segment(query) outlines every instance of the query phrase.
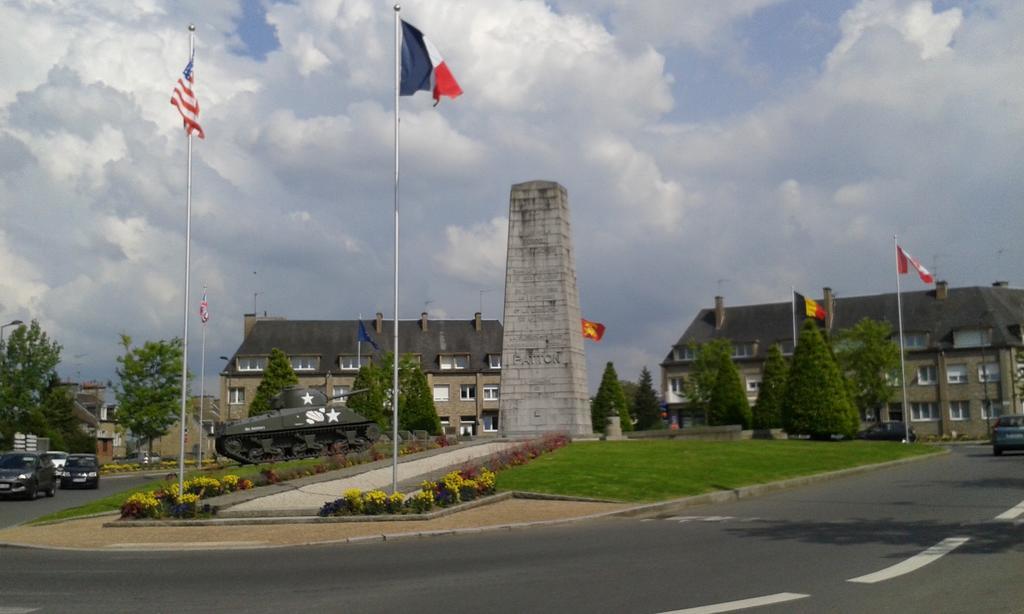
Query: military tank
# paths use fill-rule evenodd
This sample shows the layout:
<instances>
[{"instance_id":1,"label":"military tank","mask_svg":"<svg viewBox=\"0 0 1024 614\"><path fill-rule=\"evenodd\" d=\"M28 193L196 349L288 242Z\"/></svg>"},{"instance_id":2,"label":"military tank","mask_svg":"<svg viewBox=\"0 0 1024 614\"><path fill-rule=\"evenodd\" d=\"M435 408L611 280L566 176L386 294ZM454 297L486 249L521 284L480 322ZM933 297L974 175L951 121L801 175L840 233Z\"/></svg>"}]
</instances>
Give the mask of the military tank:
<instances>
[{"instance_id":1,"label":"military tank","mask_svg":"<svg viewBox=\"0 0 1024 614\"><path fill-rule=\"evenodd\" d=\"M257 463L315 457L324 454L349 453L368 449L380 436L380 429L376 423L346 407L330 405L329 401L362 392L356 391L330 399L323 393L315 389L292 387L282 391L271 400L272 411L218 426L215 442L216 452L242 463Z\"/></svg>"}]
</instances>

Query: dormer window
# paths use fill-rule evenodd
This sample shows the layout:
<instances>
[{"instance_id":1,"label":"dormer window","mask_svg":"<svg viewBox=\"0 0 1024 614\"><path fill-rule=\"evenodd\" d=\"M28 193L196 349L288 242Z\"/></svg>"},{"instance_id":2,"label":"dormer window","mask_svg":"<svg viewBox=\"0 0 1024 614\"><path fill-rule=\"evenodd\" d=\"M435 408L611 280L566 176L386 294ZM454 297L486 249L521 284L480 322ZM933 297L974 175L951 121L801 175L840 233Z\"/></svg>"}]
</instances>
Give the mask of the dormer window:
<instances>
[{"instance_id":1,"label":"dormer window","mask_svg":"<svg viewBox=\"0 0 1024 614\"><path fill-rule=\"evenodd\" d=\"M985 346L989 345L987 330L979 329L963 329L965 330L954 331L953 335L954 339L954 347L958 348L977 347Z\"/></svg>"},{"instance_id":2,"label":"dormer window","mask_svg":"<svg viewBox=\"0 0 1024 614\"><path fill-rule=\"evenodd\" d=\"M488 354L489 362L489 368L494 369L502 369L501 354Z\"/></svg>"},{"instance_id":3,"label":"dormer window","mask_svg":"<svg viewBox=\"0 0 1024 614\"><path fill-rule=\"evenodd\" d=\"M290 360L293 370L298 371L317 371L319 364L319 357L315 356L291 356Z\"/></svg>"},{"instance_id":4,"label":"dormer window","mask_svg":"<svg viewBox=\"0 0 1024 614\"><path fill-rule=\"evenodd\" d=\"M923 333L904 333L904 347L907 349L923 349L927 348L928 344L927 334Z\"/></svg>"},{"instance_id":5,"label":"dormer window","mask_svg":"<svg viewBox=\"0 0 1024 614\"><path fill-rule=\"evenodd\" d=\"M345 355L341 355L338 360L339 369L347 371L354 371L359 370L360 366L369 364L370 360L369 356Z\"/></svg>"},{"instance_id":6,"label":"dormer window","mask_svg":"<svg viewBox=\"0 0 1024 614\"><path fill-rule=\"evenodd\" d=\"M455 354L451 355L439 355L439 364L441 370L463 370L468 368L469 359L468 355L460 354Z\"/></svg>"},{"instance_id":7,"label":"dormer window","mask_svg":"<svg viewBox=\"0 0 1024 614\"><path fill-rule=\"evenodd\" d=\"M266 361L266 357L238 357L236 360L237 371L262 371L265 369Z\"/></svg>"},{"instance_id":8,"label":"dormer window","mask_svg":"<svg viewBox=\"0 0 1024 614\"><path fill-rule=\"evenodd\" d=\"M695 359L695 353L693 348L689 346L685 346L683 347L677 347L673 349L673 355L675 360L682 361L691 361Z\"/></svg>"},{"instance_id":9,"label":"dormer window","mask_svg":"<svg viewBox=\"0 0 1024 614\"><path fill-rule=\"evenodd\" d=\"M732 358L742 358L754 356L755 350L755 345L752 343L738 343L733 345L732 350Z\"/></svg>"}]
</instances>

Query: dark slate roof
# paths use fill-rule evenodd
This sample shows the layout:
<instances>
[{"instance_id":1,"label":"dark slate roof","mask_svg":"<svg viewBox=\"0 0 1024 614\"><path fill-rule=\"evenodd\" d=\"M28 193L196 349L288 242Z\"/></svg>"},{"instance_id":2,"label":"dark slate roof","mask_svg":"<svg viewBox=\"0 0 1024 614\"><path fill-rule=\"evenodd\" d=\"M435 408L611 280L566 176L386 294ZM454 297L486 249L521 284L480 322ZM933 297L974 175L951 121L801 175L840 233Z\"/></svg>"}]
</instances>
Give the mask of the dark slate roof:
<instances>
[{"instance_id":1,"label":"dark slate roof","mask_svg":"<svg viewBox=\"0 0 1024 614\"><path fill-rule=\"evenodd\" d=\"M949 288L946 299L937 299L935 290L901 292L904 333L929 333L931 349L952 347L954 330L983 328L991 330L991 345L997 347L1022 347L1021 327L1024 322L1024 290L1002 286ZM693 342L699 344L721 338L736 342L759 342L758 358L763 358L773 343L792 340L792 303L779 303L726 307L724 324L721 330L715 330L715 309L702 309L673 347L684 347ZM889 293L878 295L836 298L833 330L848 329L864 318L890 322L895 332L898 325L897 294ZM662 364L675 363L670 351ZM803 318L798 313L797 326L801 326ZM815 299L823 306L823 299Z\"/></svg>"},{"instance_id":2,"label":"dark slate roof","mask_svg":"<svg viewBox=\"0 0 1024 614\"><path fill-rule=\"evenodd\" d=\"M228 373L236 374L235 358L239 356L266 356L276 347L290 356L320 356L320 368L313 373L337 372L336 358L340 355L355 355L357 351L358 320L300 320L268 319L257 321L226 367ZM481 331L475 331L474 320L428 320L427 331L421 330L420 319L412 320L399 320L399 354L420 354L423 371L438 372L438 354L470 354L469 371L489 370L488 355L502 353L503 326L498 320L481 320ZM367 332L381 349L377 351L365 341L361 349L363 355L375 356L393 350L393 321L384 320L382 333L375 333L373 320L364 321Z\"/></svg>"}]
</instances>

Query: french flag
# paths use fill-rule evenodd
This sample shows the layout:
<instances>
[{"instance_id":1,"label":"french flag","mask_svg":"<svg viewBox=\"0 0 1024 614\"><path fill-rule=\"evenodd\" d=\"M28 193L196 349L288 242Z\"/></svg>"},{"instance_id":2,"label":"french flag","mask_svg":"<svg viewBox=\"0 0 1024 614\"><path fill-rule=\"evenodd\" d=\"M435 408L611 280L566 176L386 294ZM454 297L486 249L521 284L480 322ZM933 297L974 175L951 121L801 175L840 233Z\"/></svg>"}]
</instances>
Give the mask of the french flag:
<instances>
[{"instance_id":1,"label":"french flag","mask_svg":"<svg viewBox=\"0 0 1024 614\"><path fill-rule=\"evenodd\" d=\"M436 107L442 95L454 98L462 94L462 91L437 48L415 27L401 19L402 33L400 95L409 96L421 90L432 91Z\"/></svg>"}]
</instances>

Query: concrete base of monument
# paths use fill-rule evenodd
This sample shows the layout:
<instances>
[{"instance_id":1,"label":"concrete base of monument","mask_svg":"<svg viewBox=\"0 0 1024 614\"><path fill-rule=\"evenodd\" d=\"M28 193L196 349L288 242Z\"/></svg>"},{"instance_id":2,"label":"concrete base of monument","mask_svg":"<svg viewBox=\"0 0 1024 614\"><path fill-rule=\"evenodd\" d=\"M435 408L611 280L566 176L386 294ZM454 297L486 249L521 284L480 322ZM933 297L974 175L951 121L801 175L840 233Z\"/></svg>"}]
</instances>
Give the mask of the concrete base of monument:
<instances>
[{"instance_id":1,"label":"concrete base of monument","mask_svg":"<svg viewBox=\"0 0 1024 614\"><path fill-rule=\"evenodd\" d=\"M628 439L623 435L619 416L610 416L608 419L603 439L607 441L623 440Z\"/></svg>"}]
</instances>

